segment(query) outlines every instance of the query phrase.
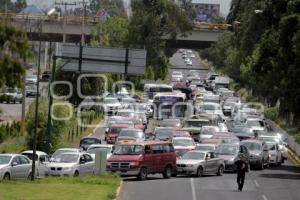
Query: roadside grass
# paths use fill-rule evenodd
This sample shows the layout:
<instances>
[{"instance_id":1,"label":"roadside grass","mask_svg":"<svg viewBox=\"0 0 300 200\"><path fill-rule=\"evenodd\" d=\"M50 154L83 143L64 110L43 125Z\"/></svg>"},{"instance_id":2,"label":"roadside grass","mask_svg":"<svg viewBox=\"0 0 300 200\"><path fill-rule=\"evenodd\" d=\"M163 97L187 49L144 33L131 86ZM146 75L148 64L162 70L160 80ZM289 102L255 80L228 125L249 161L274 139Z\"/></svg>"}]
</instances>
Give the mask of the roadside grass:
<instances>
[{"instance_id":1,"label":"roadside grass","mask_svg":"<svg viewBox=\"0 0 300 200\"><path fill-rule=\"evenodd\" d=\"M4 142L0 144L0 153L19 153L27 149L26 148L25 136L21 136L19 137L9 138L4 141ZM1 195L0 198L1 200Z\"/></svg>"},{"instance_id":2,"label":"roadside grass","mask_svg":"<svg viewBox=\"0 0 300 200\"><path fill-rule=\"evenodd\" d=\"M35 180L34 182L28 181L0 181L0 199L7 200L75 200L111 200L116 198L116 192L118 187L120 186L121 178L115 175L108 175L104 176L91 176L71 178L47 178L39 180Z\"/></svg>"}]
</instances>

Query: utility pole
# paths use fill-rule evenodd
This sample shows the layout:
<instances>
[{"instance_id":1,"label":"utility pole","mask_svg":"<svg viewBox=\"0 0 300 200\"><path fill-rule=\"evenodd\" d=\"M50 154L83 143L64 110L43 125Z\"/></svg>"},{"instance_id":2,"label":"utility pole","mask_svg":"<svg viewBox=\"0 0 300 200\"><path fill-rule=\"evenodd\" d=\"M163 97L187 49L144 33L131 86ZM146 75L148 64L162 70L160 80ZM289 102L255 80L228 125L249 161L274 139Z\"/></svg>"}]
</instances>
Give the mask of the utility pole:
<instances>
[{"instance_id":1,"label":"utility pole","mask_svg":"<svg viewBox=\"0 0 300 200\"><path fill-rule=\"evenodd\" d=\"M67 18L67 6L76 5L76 3L60 2L55 2L55 6L56 5L64 6L65 10L64 8L64 12L63 27L63 33L64 31L63 36L63 43L67 42L66 41L66 33L65 33Z\"/></svg>"},{"instance_id":2,"label":"utility pole","mask_svg":"<svg viewBox=\"0 0 300 200\"><path fill-rule=\"evenodd\" d=\"M81 30L82 34L81 41L81 45L84 45L85 43L85 33L84 31L85 27L86 13L87 2L84 0L83 0L78 3L81 4L82 4L83 8L82 24Z\"/></svg>"}]
</instances>

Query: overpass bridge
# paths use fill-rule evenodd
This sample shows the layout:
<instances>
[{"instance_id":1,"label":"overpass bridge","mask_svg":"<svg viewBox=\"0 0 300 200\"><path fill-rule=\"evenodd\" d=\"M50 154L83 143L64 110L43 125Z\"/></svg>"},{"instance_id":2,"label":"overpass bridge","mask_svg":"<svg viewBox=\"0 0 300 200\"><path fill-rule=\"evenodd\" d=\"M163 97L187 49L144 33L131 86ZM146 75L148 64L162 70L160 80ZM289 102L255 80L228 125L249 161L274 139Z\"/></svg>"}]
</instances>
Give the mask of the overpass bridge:
<instances>
[{"instance_id":1,"label":"overpass bridge","mask_svg":"<svg viewBox=\"0 0 300 200\"><path fill-rule=\"evenodd\" d=\"M79 43L83 34L84 34L86 42L91 41L91 36L92 30L99 21L95 18L90 17L70 16L63 17L22 15L23 14L6 17L5 22L10 23L17 28L27 32L29 40L34 41L39 40L39 33L42 41L60 42L75 43ZM205 48L210 46L210 44L216 42L219 35L225 31L229 26L225 24L202 24L196 23L194 29L186 37L182 37L178 36L177 41L171 43L168 37L165 38L171 47L178 48ZM41 26L39 27L40 22ZM41 29L41 32L38 31Z\"/></svg>"}]
</instances>

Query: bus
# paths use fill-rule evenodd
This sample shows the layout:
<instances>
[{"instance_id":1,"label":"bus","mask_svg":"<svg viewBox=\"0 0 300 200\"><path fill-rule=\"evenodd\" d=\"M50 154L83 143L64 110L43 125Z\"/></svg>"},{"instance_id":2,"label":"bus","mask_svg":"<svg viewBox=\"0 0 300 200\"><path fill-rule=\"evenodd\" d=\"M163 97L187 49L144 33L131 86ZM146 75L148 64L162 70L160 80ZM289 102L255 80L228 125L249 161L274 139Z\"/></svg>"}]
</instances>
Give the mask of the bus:
<instances>
[{"instance_id":1,"label":"bus","mask_svg":"<svg viewBox=\"0 0 300 200\"><path fill-rule=\"evenodd\" d=\"M176 118L181 118L185 117L185 114L187 110L187 99L186 94L179 92L172 92L170 93L160 93L155 95L153 101L154 107L155 107L154 111L154 115L157 119ZM192 109L192 104L191 106L191 111Z\"/></svg>"},{"instance_id":2,"label":"bus","mask_svg":"<svg viewBox=\"0 0 300 200\"><path fill-rule=\"evenodd\" d=\"M148 98L148 100L151 104L153 101L154 96L159 93L173 92L173 90L172 86L165 84L159 84L152 83L148 84L145 84L144 86L144 90L145 94L144 95L147 100Z\"/></svg>"}]
</instances>

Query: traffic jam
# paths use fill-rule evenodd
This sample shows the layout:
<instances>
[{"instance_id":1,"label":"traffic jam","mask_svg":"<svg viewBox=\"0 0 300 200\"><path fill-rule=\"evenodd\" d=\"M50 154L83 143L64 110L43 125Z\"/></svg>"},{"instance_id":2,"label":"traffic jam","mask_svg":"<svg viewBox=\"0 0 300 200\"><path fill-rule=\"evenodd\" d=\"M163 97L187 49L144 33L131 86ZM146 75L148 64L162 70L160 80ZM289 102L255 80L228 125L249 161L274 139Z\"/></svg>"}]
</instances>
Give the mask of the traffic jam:
<instances>
[{"instance_id":1,"label":"traffic jam","mask_svg":"<svg viewBox=\"0 0 300 200\"><path fill-rule=\"evenodd\" d=\"M148 176L155 174L162 174L163 179L179 176L195 176L200 177L207 174L212 175L222 176L224 172L236 172L236 163L242 153L252 170L262 170L266 168L279 166L286 160L288 155L285 140L280 133L274 132L263 115L255 105L243 101L234 91L229 88L229 79L212 72L205 73L191 68L195 59L194 53L190 50L179 50L186 65L186 70L172 70L170 74L170 81L166 83L158 82L144 83L142 95L135 94L131 95L128 88L124 85L116 94L107 94L103 101L106 117L102 127L103 133L101 137L96 135L83 137L80 142L79 148L59 148L50 156L43 152L37 151L36 156L36 177L57 176L74 176L91 175L95 173L95 153L99 150L105 150L107 154L107 161L106 170L110 173L115 173L125 177L135 177L139 180L146 180ZM20 154L0 154L0 179L28 179L31 175L31 160L33 156L33 151L25 151Z\"/></svg>"}]
</instances>

